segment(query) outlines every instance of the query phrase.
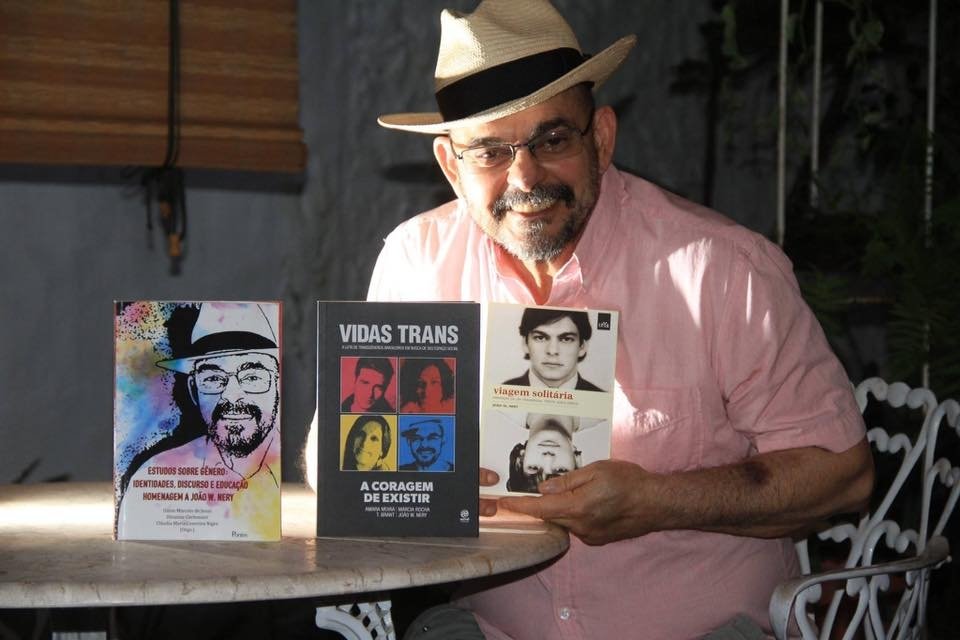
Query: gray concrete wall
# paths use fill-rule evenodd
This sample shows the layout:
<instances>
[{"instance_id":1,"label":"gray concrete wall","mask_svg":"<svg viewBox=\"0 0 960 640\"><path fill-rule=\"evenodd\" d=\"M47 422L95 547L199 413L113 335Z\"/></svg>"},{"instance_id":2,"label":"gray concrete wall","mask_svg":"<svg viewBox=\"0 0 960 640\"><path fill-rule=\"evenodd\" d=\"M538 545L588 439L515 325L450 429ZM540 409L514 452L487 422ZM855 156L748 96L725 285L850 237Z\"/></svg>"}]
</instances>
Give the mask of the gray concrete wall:
<instances>
[{"instance_id":1,"label":"gray concrete wall","mask_svg":"<svg viewBox=\"0 0 960 640\"><path fill-rule=\"evenodd\" d=\"M384 130L374 123L380 112L433 110L431 80L439 37L439 9L448 6L470 9L474 1L353 0L346 2L300 0L301 120L310 156L300 193L270 185L256 190L243 174L218 180L218 188L198 187L200 178L188 183L189 245L181 276L169 276L158 231L154 230L156 249L147 248L143 208L135 193L115 181L50 179L50 171L0 171L0 219L4 228L0 267L3 294L0 303L0 474L0 482L10 482L36 460L29 482L64 476L74 480L109 480L112 457L112 299L282 299L284 303L284 475L291 480L299 478L297 459L313 405L315 300L362 298L382 237L399 222L452 196L433 160L429 137ZM640 43L625 65L601 91L600 99L615 105L621 118L616 163L690 197L701 196L704 136L703 97L671 94L672 67L685 58L703 54L698 26L708 11L704 2L635 2L624 0L557 1L557 5L574 26L586 51L594 53L625 33L638 33ZM735 203L740 210L726 213L764 232L772 227L773 202L758 185L733 185L718 184L717 203Z\"/></svg>"}]
</instances>

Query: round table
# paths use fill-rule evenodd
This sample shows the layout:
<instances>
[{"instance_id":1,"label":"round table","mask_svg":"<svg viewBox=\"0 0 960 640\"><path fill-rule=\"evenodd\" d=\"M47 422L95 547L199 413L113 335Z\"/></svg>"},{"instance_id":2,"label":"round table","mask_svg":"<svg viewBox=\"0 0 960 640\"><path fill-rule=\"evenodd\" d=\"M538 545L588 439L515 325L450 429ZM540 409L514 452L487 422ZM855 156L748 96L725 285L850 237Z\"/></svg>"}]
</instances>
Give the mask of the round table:
<instances>
[{"instance_id":1,"label":"round table","mask_svg":"<svg viewBox=\"0 0 960 640\"><path fill-rule=\"evenodd\" d=\"M512 514L482 520L478 538L316 538L315 533L315 494L303 485L284 484L282 491L282 540L278 542L146 541L113 540L113 489L109 483L68 483L0 486L0 608L35 608L181 604L285 599L320 596L347 596L343 600L363 600L358 595L494 575L543 563L563 553L570 544L566 532L558 527Z\"/></svg>"}]
</instances>

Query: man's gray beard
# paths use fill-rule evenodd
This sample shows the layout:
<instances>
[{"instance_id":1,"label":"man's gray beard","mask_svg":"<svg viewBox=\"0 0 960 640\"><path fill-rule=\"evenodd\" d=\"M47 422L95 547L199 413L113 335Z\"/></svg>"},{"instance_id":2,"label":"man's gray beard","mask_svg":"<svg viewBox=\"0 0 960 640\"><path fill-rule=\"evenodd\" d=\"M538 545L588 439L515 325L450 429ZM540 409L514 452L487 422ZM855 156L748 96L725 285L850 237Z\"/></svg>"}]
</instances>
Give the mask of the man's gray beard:
<instances>
[{"instance_id":1,"label":"man's gray beard","mask_svg":"<svg viewBox=\"0 0 960 640\"><path fill-rule=\"evenodd\" d=\"M575 238L581 229L584 217L578 206L567 218L561 230L553 236L542 234L546 224L543 220L532 221L525 224L525 234L522 239L514 241L497 240L505 250L522 261L548 261L558 256L567 244Z\"/></svg>"},{"instance_id":2,"label":"man's gray beard","mask_svg":"<svg viewBox=\"0 0 960 640\"><path fill-rule=\"evenodd\" d=\"M262 423L258 423L255 432L246 438L238 434L236 435L228 433L225 439L218 434L213 428L213 439L215 444L225 453L234 458L245 458L254 452L264 441L272 428L272 422L266 426Z\"/></svg>"},{"instance_id":3,"label":"man's gray beard","mask_svg":"<svg viewBox=\"0 0 960 640\"><path fill-rule=\"evenodd\" d=\"M215 413L208 427L208 434L210 438L219 449L233 458L245 458L255 451L264 441L272 429L276 419L276 415L279 403L278 397L269 416L263 416L259 410L251 405L245 405L254 409L255 415L251 416L256 420L256 429L250 436L244 437L240 434L233 435L228 429L226 434L222 435L216 428L217 423L221 418Z\"/></svg>"},{"instance_id":4,"label":"man's gray beard","mask_svg":"<svg viewBox=\"0 0 960 640\"><path fill-rule=\"evenodd\" d=\"M431 456L428 460L424 460L421 456L415 453L414 456L416 464L424 468L428 468L435 464L439 458L439 451L434 451Z\"/></svg>"},{"instance_id":5,"label":"man's gray beard","mask_svg":"<svg viewBox=\"0 0 960 640\"><path fill-rule=\"evenodd\" d=\"M560 255L567 246L578 237L597 202L600 186L600 177L596 152L592 151L588 166L589 176L588 187L580 200L575 200L571 189L565 185L557 185L537 186L528 194L516 192L504 195L494 204L492 217L485 210L482 216L490 221L484 230L491 238L512 255L522 261L548 261ZM524 236L518 240L507 241L499 236L506 209L510 208L510 202L526 202L538 204L545 198L564 201L570 209L561 229L553 237L542 233L547 225L543 220L537 220L526 223Z\"/></svg>"}]
</instances>

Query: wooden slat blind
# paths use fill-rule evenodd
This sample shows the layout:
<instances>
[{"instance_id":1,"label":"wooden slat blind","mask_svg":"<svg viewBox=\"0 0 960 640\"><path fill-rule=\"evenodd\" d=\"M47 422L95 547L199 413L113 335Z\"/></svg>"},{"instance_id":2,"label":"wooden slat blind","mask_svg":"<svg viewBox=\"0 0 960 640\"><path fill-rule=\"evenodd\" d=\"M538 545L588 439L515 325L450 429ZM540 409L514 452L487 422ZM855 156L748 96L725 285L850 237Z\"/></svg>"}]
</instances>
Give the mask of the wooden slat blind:
<instances>
[{"instance_id":1,"label":"wooden slat blind","mask_svg":"<svg viewBox=\"0 0 960 640\"><path fill-rule=\"evenodd\" d=\"M167 0L0 0L0 163L157 166L163 162L167 145L168 7ZM180 166L241 170L300 172L304 165L304 149L298 119L297 17L295 0L182 0L180 11L181 37L181 119Z\"/></svg>"}]
</instances>

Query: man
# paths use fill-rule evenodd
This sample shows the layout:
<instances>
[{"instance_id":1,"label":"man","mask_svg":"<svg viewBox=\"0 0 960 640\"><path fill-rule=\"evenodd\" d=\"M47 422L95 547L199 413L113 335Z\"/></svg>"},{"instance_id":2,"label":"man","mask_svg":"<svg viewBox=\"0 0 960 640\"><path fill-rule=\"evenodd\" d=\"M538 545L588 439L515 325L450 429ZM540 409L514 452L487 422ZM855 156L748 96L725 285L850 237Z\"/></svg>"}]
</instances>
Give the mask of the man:
<instances>
[{"instance_id":1,"label":"man","mask_svg":"<svg viewBox=\"0 0 960 640\"><path fill-rule=\"evenodd\" d=\"M569 472L581 466L581 453L574 444L573 435L578 428L577 417L563 415L527 414L525 425L529 432L527 440L514 446L510 454L509 478L506 485L508 491L535 493L540 482Z\"/></svg>"},{"instance_id":2,"label":"man","mask_svg":"<svg viewBox=\"0 0 960 640\"><path fill-rule=\"evenodd\" d=\"M411 462L400 465L399 470L404 471L454 471L454 465L448 460L441 460L446 442L445 431L443 421L439 418L417 418L401 423L401 434L406 441L412 458Z\"/></svg>"},{"instance_id":3,"label":"man","mask_svg":"<svg viewBox=\"0 0 960 640\"><path fill-rule=\"evenodd\" d=\"M345 398L341 405L341 411L349 413L390 413L395 410L385 397L385 393L392 379L394 372L393 366L387 358L358 358L354 372L354 381L352 393Z\"/></svg>"},{"instance_id":4,"label":"man","mask_svg":"<svg viewBox=\"0 0 960 640\"><path fill-rule=\"evenodd\" d=\"M138 481L151 480L151 468L196 469L196 479L223 483L219 493L234 492L231 500L221 503L229 510L230 526L240 538L245 525L265 539L279 538L280 437L280 376L277 331L278 314L269 314L263 305L243 303L203 303L190 334L190 350L179 357L156 362L157 366L186 376L190 399L198 410L205 428L204 434L176 447L161 451L142 464L131 477L128 487L138 487Z\"/></svg>"},{"instance_id":5,"label":"man","mask_svg":"<svg viewBox=\"0 0 960 640\"><path fill-rule=\"evenodd\" d=\"M519 377L507 380L503 384L597 391L603 390L578 374L578 364L587 356L588 342L592 334L592 329L587 312L544 308L525 308L519 328L524 356L531 363L528 371Z\"/></svg>"},{"instance_id":6,"label":"man","mask_svg":"<svg viewBox=\"0 0 960 640\"><path fill-rule=\"evenodd\" d=\"M583 56L570 27L546 0L485 0L470 15L444 11L435 85L440 113L382 115L382 126L435 135L433 152L458 199L403 223L388 236L374 271L368 296L371 300L470 300L620 310L611 460L595 462L538 485L542 496L501 497L498 505L564 526L572 533L570 551L543 569L466 586L472 591L457 603L470 610L487 638L701 638L743 614L757 627L768 630L767 605L775 584L798 571L790 535L834 513L861 509L872 489L872 462L861 418L846 377L800 294L789 263L775 245L719 215L612 166L617 120L612 108L594 105L591 92L623 61L636 39L625 37L594 56ZM494 514L498 503L484 501L482 514ZM481 470L482 484L492 484L491 473Z\"/></svg>"}]
</instances>

